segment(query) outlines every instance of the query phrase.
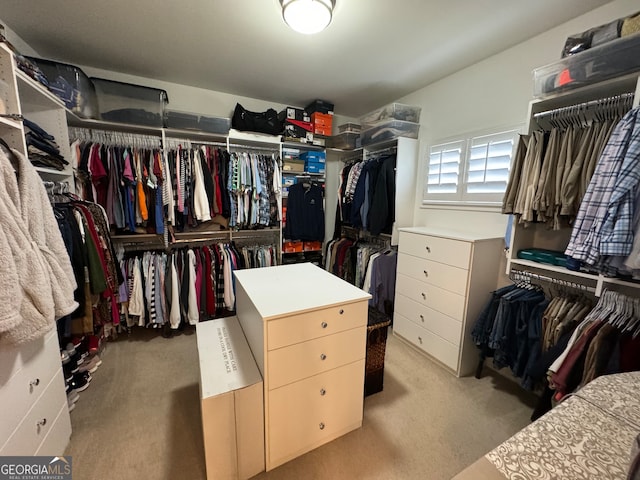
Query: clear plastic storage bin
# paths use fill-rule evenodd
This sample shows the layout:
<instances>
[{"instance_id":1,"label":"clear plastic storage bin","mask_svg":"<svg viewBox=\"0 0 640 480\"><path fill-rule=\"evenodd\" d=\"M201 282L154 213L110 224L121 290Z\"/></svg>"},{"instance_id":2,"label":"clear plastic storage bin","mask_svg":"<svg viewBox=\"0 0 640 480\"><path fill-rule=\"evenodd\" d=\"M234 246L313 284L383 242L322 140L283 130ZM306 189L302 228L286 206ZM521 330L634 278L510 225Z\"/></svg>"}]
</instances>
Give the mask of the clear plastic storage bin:
<instances>
[{"instance_id":1,"label":"clear plastic storage bin","mask_svg":"<svg viewBox=\"0 0 640 480\"><path fill-rule=\"evenodd\" d=\"M39 68L46 78L49 85L49 90L63 101L66 107L79 116L85 118L99 118L98 104L94 85L87 75L79 68L75 66L49 60L30 57L25 57L32 63Z\"/></svg>"},{"instance_id":2,"label":"clear plastic storage bin","mask_svg":"<svg viewBox=\"0 0 640 480\"><path fill-rule=\"evenodd\" d=\"M168 99L166 91L149 87L126 83L96 78L92 78L96 91L100 116L103 120L129 124L162 127L164 122L164 112Z\"/></svg>"},{"instance_id":3,"label":"clear plastic storage bin","mask_svg":"<svg viewBox=\"0 0 640 480\"><path fill-rule=\"evenodd\" d=\"M398 103L392 103L361 117L360 121L364 128L367 128L385 120L390 120L390 119L416 123L420 122L421 107L411 106Z\"/></svg>"},{"instance_id":4,"label":"clear plastic storage bin","mask_svg":"<svg viewBox=\"0 0 640 480\"><path fill-rule=\"evenodd\" d=\"M631 36L611 41L604 44L564 58L558 61L534 70L534 96L540 97L594 83L640 70L640 33Z\"/></svg>"},{"instance_id":5,"label":"clear plastic storage bin","mask_svg":"<svg viewBox=\"0 0 640 480\"><path fill-rule=\"evenodd\" d=\"M362 129L361 125L354 123L347 123L338 126L338 133L360 133Z\"/></svg>"},{"instance_id":6,"label":"clear plastic storage bin","mask_svg":"<svg viewBox=\"0 0 640 480\"><path fill-rule=\"evenodd\" d=\"M165 127L170 128L201 131L209 133L228 134L230 127L230 119L222 117L213 117L178 111L167 111L166 116Z\"/></svg>"},{"instance_id":7,"label":"clear plastic storage bin","mask_svg":"<svg viewBox=\"0 0 640 480\"><path fill-rule=\"evenodd\" d=\"M388 120L380 123L362 132L362 146L378 143L395 139L399 137L418 138L420 124L411 122L396 120Z\"/></svg>"},{"instance_id":8,"label":"clear plastic storage bin","mask_svg":"<svg viewBox=\"0 0 640 480\"><path fill-rule=\"evenodd\" d=\"M331 137L331 147L333 148L347 150L352 150L360 147L360 133L353 133L345 132Z\"/></svg>"}]
</instances>

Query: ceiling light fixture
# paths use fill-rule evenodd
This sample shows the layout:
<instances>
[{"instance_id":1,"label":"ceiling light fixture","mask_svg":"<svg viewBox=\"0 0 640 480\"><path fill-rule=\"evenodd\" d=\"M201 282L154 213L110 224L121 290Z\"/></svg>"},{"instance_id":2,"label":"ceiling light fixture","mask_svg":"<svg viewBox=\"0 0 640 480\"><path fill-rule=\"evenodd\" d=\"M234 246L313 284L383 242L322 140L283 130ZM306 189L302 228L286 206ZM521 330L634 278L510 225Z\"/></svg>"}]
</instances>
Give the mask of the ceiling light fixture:
<instances>
[{"instance_id":1,"label":"ceiling light fixture","mask_svg":"<svg viewBox=\"0 0 640 480\"><path fill-rule=\"evenodd\" d=\"M290 28L300 33L307 34L313 34L318 33L325 29L331 22L333 9L335 5L335 0L280 0L284 20Z\"/></svg>"}]
</instances>

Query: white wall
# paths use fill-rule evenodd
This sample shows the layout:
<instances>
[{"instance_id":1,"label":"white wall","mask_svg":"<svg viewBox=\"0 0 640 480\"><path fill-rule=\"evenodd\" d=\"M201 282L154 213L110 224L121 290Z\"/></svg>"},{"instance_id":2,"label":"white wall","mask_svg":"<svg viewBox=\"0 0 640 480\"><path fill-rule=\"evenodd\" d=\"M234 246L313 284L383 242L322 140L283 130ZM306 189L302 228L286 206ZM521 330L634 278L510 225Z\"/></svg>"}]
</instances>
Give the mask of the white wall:
<instances>
[{"instance_id":1,"label":"white wall","mask_svg":"<svg viewBox=\"0 0 640 480\"><path fill-rule=\"evenodd\" d=\"M482 231L500 236L504 234L507 217L494 210L433 208L421 206L424 172L424 160L428 145L463 134L490 130L499 131L503 128L525 123L529 103L533 96L533 78L532 71L536 68L558 60L566 38L570 35L636 12L640 9L636 0L617 0L595 10L421 89L398 100L402 103L421 106L420 161L414 220L415 225L434 226Z\"/></svg>"}]
</instances>

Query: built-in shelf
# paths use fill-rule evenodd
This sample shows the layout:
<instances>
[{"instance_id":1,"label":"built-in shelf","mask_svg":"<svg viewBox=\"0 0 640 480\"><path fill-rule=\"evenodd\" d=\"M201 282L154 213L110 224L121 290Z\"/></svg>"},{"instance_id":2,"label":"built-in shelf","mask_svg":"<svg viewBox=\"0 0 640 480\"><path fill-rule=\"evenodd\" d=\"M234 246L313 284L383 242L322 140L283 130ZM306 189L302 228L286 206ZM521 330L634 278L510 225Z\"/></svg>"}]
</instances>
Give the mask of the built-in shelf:
<instances>
[{"instance_id":1,"label":"built-in shelf","mask_svg":"<svg viewBox=\"0 0 640 480\"><path fill-rule=\"evenodd\" d=\"M15 71L18 82L18 86L21 103L24 113L29 113L29 111L49 110L54 109L66 108L63 102L56 96L40 84L19 69Z\"/></svg>"},{"instance_id":2,"label":"built-in shelf","mask_svg":"<svg viewBox=\"0 0 640 480\"><path fill-rule=\"evenodd\" d=\"M79 117L67 109L67 122L70 127L121 132L143 134L157 136L160 138L162 134L162 127L156 126L149 126L115 122L93 119L88 119Z\"/></svg>"},{"instance_id":3,"label":"built-in shelf","mask_svg":"<svg viewBox=\"0 0 640 480\"><path fill-rule=\"evenodd\" d=\"M511 259L511 265L519 265L527 267L534 268L567 275L577 277L593 280L594 282L598 282L598 275L577 271L570 270L564 267L541 263L535 262L530 260L516 259Z\"/></svg>"},{"instance_id":4,"label":"built-in shelf","mask_svg":"<svg viewBox=\"0 0 640 480\"><path fill-rule=\"evenodd\" d=\"M0 117L0 124L1 126L5 126L10 128L19 129L21 128L21 124L19 121L11 119L11 118L4 117Z\"/></svg>"},{"instance_id":5,"label":"built-in shelf","mask_svg":"<svg viewBox=\"0 0 640 480\"><path fill-rule=\"evenodd\" d=\"M169 139L184 139L193 141L197 143L197 140L218 142L225 145L227 141L227 134L216 133L197 130L170 128L164 128L165 137Z\"/></svg>"},{"instance_id":6,"label":"built-in shelf","mask_svg":"<svg viewBox=\"0 0 640 480\"><path fill-rule=\"evenodd\" d=\"M37 172L49 175L64 177L67 177L71 174L67 171L62 171L50 168L36 166L34 167Z\"/></svg>"}]
</instances>

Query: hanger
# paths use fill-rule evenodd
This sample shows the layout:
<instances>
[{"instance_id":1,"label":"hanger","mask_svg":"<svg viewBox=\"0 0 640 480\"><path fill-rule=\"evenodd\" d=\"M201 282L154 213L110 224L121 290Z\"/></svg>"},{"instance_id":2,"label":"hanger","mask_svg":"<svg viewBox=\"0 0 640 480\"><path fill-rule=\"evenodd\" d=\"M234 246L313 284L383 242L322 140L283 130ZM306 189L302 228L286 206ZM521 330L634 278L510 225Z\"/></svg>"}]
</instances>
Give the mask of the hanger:
<instances>
[{"instance_id":1,"label":"hanger","mask_svg":"<svg viewBox=\"0 0 640 480\"><path fill-rule=\"evenodd\" d=\"M17 176L18 173L19 165L19 160L9 145L6 143L4 139L0 138L0 147L7 157Z\"/></svg>"}]
</instances>

